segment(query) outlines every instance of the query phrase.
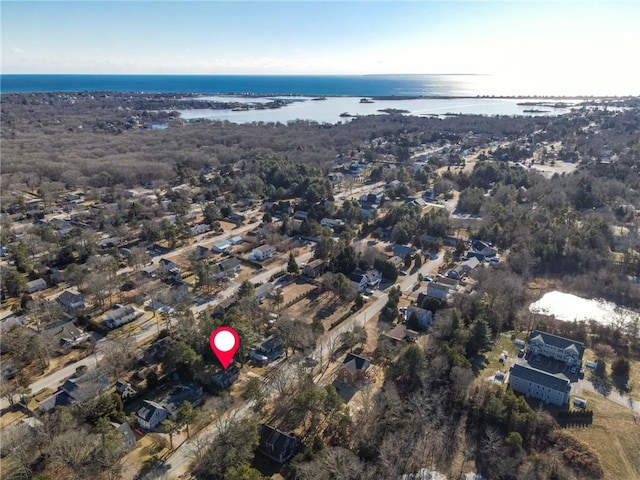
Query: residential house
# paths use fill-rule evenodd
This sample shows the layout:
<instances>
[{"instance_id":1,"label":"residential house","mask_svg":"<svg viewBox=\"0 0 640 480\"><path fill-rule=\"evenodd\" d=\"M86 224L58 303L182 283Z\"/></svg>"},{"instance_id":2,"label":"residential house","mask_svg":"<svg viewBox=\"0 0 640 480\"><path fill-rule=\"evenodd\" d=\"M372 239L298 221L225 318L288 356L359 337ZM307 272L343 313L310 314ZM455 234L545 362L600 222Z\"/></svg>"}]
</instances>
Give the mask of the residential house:
<instances>
[{"instance_id":1,"label":"residential house","mask_svg":"<svg viewBox=\"0 0 640 480\"><path fill-rule=\"evenodd\" d=\"M118 394L120 394L122 398L127 398L131 396L135 395L136 391L129 382L118 380L115 385L115 388Z\"/></svg>"},{"instance_id":2,"label":"residential house","mask_svg":"<svg viewBox=\"0 0 640 480\"><path fill-rule=\"evenodd\" d=\"M241 264L240 260L236 257L230 257L218 263L219 266L226 276L231 276L239 272L241 268Z\"/></svg>"},{"instance_id":3,"label":"residential house","mask_svg":"<svg viewBox=\"0 0 640 480\"><path fill-rule=\"evenodd\" d=\"M41 333L45 336L50 339L53 344L59 347L70 348L79 346L91 340L90 335L79 328L71 321L61 321L46 326Z\"/></svg>"},{"instance_id":4,"label":"residential house","mask_svg":"<svg viewBox=\"0 0 640 480\"><path fill-rule=\"evenodd\" d=\"M231 253L233 249L233 245L228 240L224 240L216 243L212 246L212 250L218 253L226 254L230 254Z\"/></svg>"},{"instance_id":5,"label":"residential house","mask_svg":"<svg viewBox=\"0 0 640 480\"><path fill-rule=\"evenodd\" d=\"M244 222L246 219L245 215L236 212L232 212L228 217L228 218L231 222L240 223Z\"/></svg>"},{"instance_id":6,"label":"residential house","mask_svg":"<svg viewBox=\"0 0 640 480\"><path fill-rule=\"evenodd\" d=\"M136 413L136 419L139 425L144 429L149 431L153 430L159 426L161 422L168 418L168 410L161 405L155 402L148 400L144 400L141 408Z\"/></svg>"},{"instance_id":7,"label":"residential house","mask_svg":"<svg viewBox=\"0 0 640 480\"><path fill-rule=\"evenodd\" d=\"M242 244L244 241L243 237L241 236L235 236L229 239L229 240L231 244L236 245Z\"/></svg>"},{"instance_id":8,"label":"residential house","mask_svg":"<svg viewBox=\"0 0 640 480\"><path fill-rule=\"evenodd\" d=\"M85 308L85 303L83 295L69 291L70 290L66 290L56 298L56 301L63 307L66 312L71 313L77 310Z\"/></svg>"},{"instance_id":9,"label":"residential house","mask_svg":"<svg viewBox=\"0 0 640 480\"><path fill-rule=\"evenodd\" d=\"M273 427L266 425L261 425L260 434L259 451L269 458L281 464L283 464L290 460L296 453L299 443L296 437L291 434L283 432Z\"/></svg>"},{"instance_id":10,"label":"residential house","mask_svg":"<svg viewBox=\"0 0 640 480\"><path fill-rule=\"evenodd\" d=\"M320 223L322 227L328 227L333 229L333 228L345 226L345 222L343 220L339 219L323 218Z\"/></svg>"},{"instance_id":11,"label":"residential house","mask_svg":"<svg viewBox=\"0 0 640 480\"><path fill-rule=\"evenodd\" d=\"M256 300L260 302L271 295L271 294L275 288L274 284L268 282L263 284L256 287L254 291L254 295Z\"/></svg>"},{"instance_id":12,"label":"residential house","mask_svg":"<svg viewBox=\"0 0 640 480\"><path fill-rule=\"evenodd\" d=\"M144 313L136 309L131 305L127 305L125 306L118 306L114 309L110 311L105 315L104 322L108 329L113 329L119 327L134 320Z\"/></svg>"},{"instance_id":13,"label":"residential house","mask_svg":"<svg viewBox=\"0 0 640 480\"><path fill-rule=\"evenodd\" d=\"M449 295L450 287L441 283L433 282L429 282L427 286L426 294L428 297L432 297L442 301L446 301Z\"/></svg>"},{"instance_id":14,"label":"residential house","mask_svg":"<svg viewBox=\"0 0 640 480\"><path fill-rule=\"evenodd\" d=\"M459 265L454 268L447 273L447 277L453 279L458 280L468 273L476 268L480 265L480 261L476 257L471 257L464 261Z\"/></svg>"},{"instance_id":15,"label":"residential house","mask_svg":"<svg viewBox=\"0 0 640 480\"><path fill-rule=\"evenodd\" d=\"M404 258L402 258L396 255L392 256L394 257L389 258L389 262L398 270L399 270L404 267Z\"/></svg>"},{"instance_id":16,"label":"residential house","mask_svg":"<svg viewBox=\"0 0 640 480\"><path fill-rule=\"evenodd\" d=\"M110 386L108 375L100 369L96 369L78 377L67 379L56 393L43 399L38 402L38 410L41 412L52 412L58 406L78 405L92 399L108 390Z\"/></svg>"},{"instance_id":17,"label":"residential house","mask_svg":"<svg viewBox=\"0 0 640 480\"><path fill-rule=\"evenodd\" d=\"M238 378L240 373L238 368L232 363L227 369L222 369L216 373L211 377L211 381L214 386L222 390L227 389L233 385Z\"/></svg>"},{"instance_id":18,"label":"residential house","mask_svg":"<svg viewBox=\"0 0 640 480\"><path fill-rule=\"evenodd\" d=\"M392 246L392 250L395 256L398 256L404 259L404 257L408 254L413 255L414 253L414 248L410 246L406 245L399 244L395 244Z\"/></svg>"},{"instance_id":19,"label":"residential house","mask_svg":"<svg viewBox=\"0 0 640 480\"><path fill-rule=\"evenodd\" d=\"M116 247L120 244L121 239L118 237L109 237L103 239L98 242L98 245L103 249L110 249Z\"/></svg>"},{"instance_id":20,"label":"residential house","mask_svg":"<svg viewBox=\"0 0 640 480\"><path fill-rule=\"evenodd\" d=\"M39 279L34 280L27 283L26 288L26 292L29 293L33 293L39 291L45 290L48 288L47 285L46 281L43 279L39 278Z\"/></svg>"},{"instance_id":21,"label":"residential house","mask_svg":"<svg viewBox=\"0 0 640 480\"><path fill-rule=\"evenodd\" d=\"M64 270L62 270L58 269L60 268L54 267L50 269L50 275L52 283L56 285L65 281L65 275Z\"/></svg>"},{"instance_id":22,"label":"residential house","mask_svg":"<svg viewBox=\"0 0 640 480\"><path fill-rule=\"evenodd\" d=\"M497 251L491 247L488 243L477 240L471 242L473 251L481 254L487 257L492 257L496 255Z\"/></svg>"},{"instance_id":23,"label":"residential house","mask_svg":"<svg viewBox=\"0 0 640 480\"><path fill-rule=\"evenodd\" d=\"M511 367L510 371L508 384L512 390L525 394L528 397L540 399L545 403L549 403L562 406L568 403L571 388L568 380L530 367L525 365L516 364Z\"/></svg>"},{"instance_id":24,"label":"residential house","mask_svg":"<svg viewBox=\"0 0 640 480\"><path fill-rule=\"evenodd\" d=\"M308 212L304 211L296 211L294 214L293 218L297 220L304 220L308 218Z\"/></svg>"},{"instance_id":25,"label":"residential house","mask_svg":"<svg viewBox=\"0 0 640 480\"><path fill-rule=\"evenodd\" d=\"M417 198L407 201L408 205L415 206L416 206L422 210L423 210L428 207L428 205L426 201L422 198Z\"/></svg>"},{"instance_id":26,"label":"residential house","mask_svg":"<svg viewBox=\"0 0 640 480\"><path fill-rule=\"evenodd\" d=\"M337 373L337 380L345 384L353 385L358 381L364 380L366 377L368 368L370 367L370 361L363 357L350 353L349 353L338 370Z\"/></svg>"},{"instance_id":27,"label":"residential house","mask_svg":"<svg viewBox=\"0 0 640 480\"><path fill-rule=\"evenodd\" d=\"M369 269L365 274L365 276L367 280L367 287L370 288L377 288L382 280L382 276L381 272L376 269Z\"/></svg>"},{"instance_id":28,"label":"residential house","mask_svg":"<svg viewBox=\"0 0 640 480\"><path fill-rule=\"evenodd\" d=\"M276 252L275 247L268 245L263 245L256 248L252 251L250 256L258 261L262 261L272 257Z\"/></svg>"},{"instance_id":29,"label":"residential house","mask_svg":"<svg viewBox=\"0 0 640 480\"><path fill-rule=\"evenodd\" d=\"M195 251L196 257L201 259L205 259L210 257L213 253L210 249L202 245L197 245Z\"/></svg>"},{"instance_id":30,"label":"residential house","mask_svg":"<svg viewBox=\"0 0 640 480\"><path fill-rule=\"evenodd\" d=\"M431 325L433 318L433 312L417 306L411 305L405 310L404 315L404 320L413 327L418 327L423 330L427 330Z\"/></svg>"},{"instance_id":31,"label":"residential house","mask_svg":"<svg viewBox=\"0 0 640 480\"><path fill-rule=\"evenodd\" d=\"M324 260L320 259L316 259L304 266L303 271L304 275L310 278L315 278L319 276L324 272L325 264Z\"/></svg>"},{"instance_id":32,"label":"residential house","mask_svg":"<svg viewBox=\"0 0 640 480\"><path fill-rule=\"evenodd\" d=\"M192 383L177 386L170 392L168 396L159 402L144 400L143 405L136 413L137 420L139 425L146 430L153 430L157 428L163 420L168 419L175 420L177 412L181 405L188 401L193 406L199 406L202 402L202 395L203 391L200 385Z\"/></svg>"},{"instance_id":33,"label":"residential house","mask_svg":"<svg viewBox=\"0 0 640 480\"><path fill-rule=\"evenodd\" d=\"M147 265L140 270L142 275L145 277L150 278L154 278L156 277L157 267L154 265Z\"/></svg>"},{"instance_id":34,"label":"residential house","mask_svg":"<svg viewBox=\"0 0 640 480\"><path fill-rule=\"evenodd\" d=\"M206 224L202 223L198 224L191 227L190 230L192 236L203 234L209 231L210 230L210 226Z\"/></svg>"},{"instance_id":35,"label":"residential house","mask_svg":"<svg viewBox=\"0 0 640 480\"><path fill-rule=\"evenodd\" d=\"M256 350L259 354L266 356L271 362L281 357L284 353L284 344L281 338L275 336L268 339L259 346Z\"/></svg>"},{"instance_id":36,"label":"residential house","mask_svg":"<svg viewBox=\"0 0 640 480\"><path fill-rule=\"evenodd\" d=\"M162 274L167 274L179 268L177 264L174 262L166 258L161 258L159 263L160 267L160 270Z\"/></svg>"},{"instance_id":37,"label":"residential house","mask_svg":"<svg viewBox=\"0 0 640 480\"><path fill-rule=\"evenodd\" d=\"M349 277L352 283L358 292L363 292L369 289L377 288L382 280L382 275L377 269L373 269L366 272L359 270L354 271Z\"/></svg>"},{"instance_id":38,"label":"residential house","mask_svg":"<svg viewBox=\"0 0 640 480\"><path fill-rule=\"evenodd\" d=\"M583 343L572 340L541 331L535 330L530 335L528 341L528 351L536 355L541 355L565 362L569 366L581 365L585 347Z\"/></svg>"},{"instance_id":39,"label":"residential house","mask_svg":"<svg viewBox=\"0 0 640 480\"><path fill-rule=\"evenodd\" d=\"M368 287L368 279L363 271L356 271L350 274L349 278L351 282L359 293L365 291Z\"/></svg>"}]
</instances>

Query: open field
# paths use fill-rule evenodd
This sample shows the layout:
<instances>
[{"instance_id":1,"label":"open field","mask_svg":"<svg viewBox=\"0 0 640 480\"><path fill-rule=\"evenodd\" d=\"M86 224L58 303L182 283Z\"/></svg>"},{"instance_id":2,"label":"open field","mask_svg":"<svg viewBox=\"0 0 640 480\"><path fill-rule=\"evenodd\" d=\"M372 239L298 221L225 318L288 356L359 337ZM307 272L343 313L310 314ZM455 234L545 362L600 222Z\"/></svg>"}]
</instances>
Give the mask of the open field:
<instances>
[{"instance_id":1,"label":"open field","mask_svg":"<svg viewBox=\"0 0 640 480\"><path fill-rule=\"evenodd\" d=\"M640 478L640 419L634 420L631 411L608 400L599 395L584 391L581 396L588 400L588 408L594 411L593 424L588 427L581 427L568 429L572 435L588 444L590 448L598 453L605 472L605 479L616 480L634 480Z\"/></svg>"}]
</instances>

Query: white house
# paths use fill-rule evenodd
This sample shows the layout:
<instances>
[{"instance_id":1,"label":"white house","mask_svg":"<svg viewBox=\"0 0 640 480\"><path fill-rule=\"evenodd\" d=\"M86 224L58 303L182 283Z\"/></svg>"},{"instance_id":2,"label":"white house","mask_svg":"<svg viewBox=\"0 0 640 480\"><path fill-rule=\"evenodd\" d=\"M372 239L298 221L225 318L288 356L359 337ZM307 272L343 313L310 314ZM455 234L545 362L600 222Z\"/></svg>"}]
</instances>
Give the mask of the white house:
<instances>
[{"instance_id":1,"label":"white house","mask_svg":"<svg viewBox=\"0 0 640 480\"><path fill-rule=\"evenodd\" d=\"M148 400L144 400L143 405L136 413L137 420L139 425L146 430L153 430L163 421L169 417L169 413L167 409L158 403Z\"/></svg>"},{"instance_id":2,"label":"white house","mask_svg":"<svg viewBox=\"0 0 640 480\"><path fill-rule=\"evenodd\" d=\"M516 364L511 367L508 384L512 390L522 393L529 397L540 399L545 403L549 403L561 406L568 403L571 388L568 380L521 364Z\"/></svg>"},{"instance_id":3,"label":"white house","mask_svg":"<svg viewBox=\"0 0 640 480\"><path fill-rule=\"evenodd\" d=\"M528 350L535 355L541 355L565 362L569 366L582 365L582 358L585 348L583 343L571 340L566 338L535 330L530 334L528 342L529 343Z\"/></svg>"},{"instance_id":4,"label":"white house","mask_svg":"<svg viewBox=\"0 0 640 480\"><path fill-rule=\"evenodd\" d=\"M268 245L263 245L256 248L251 252L251 257L259 261L262 261L272 257L276 252L275 247Z\"/></svg>"},{"instance_id":5,"label":"white house","mask_svg":"<svg viewBox=\"0 0 640 480\"><path fill-rule=\"evenodd\" d=\"M139 310L135 309L132 305L126 305L115 309L108 312L105 316L104 322L108 329L113 329L126 324L132 321L139 316L144 313Z\"/></svg>"},{"instance_id":6,"label":"white house","mask_svg":"<svg viewBox=\"0 0 640 480\"><path fill-rule=\"evenodd\" d=\"M366 276L364 272L354 272L350 274L349 278L352 283L358 292L364 292L368 287L368 281Z\"/></svg>"}]
</instances>

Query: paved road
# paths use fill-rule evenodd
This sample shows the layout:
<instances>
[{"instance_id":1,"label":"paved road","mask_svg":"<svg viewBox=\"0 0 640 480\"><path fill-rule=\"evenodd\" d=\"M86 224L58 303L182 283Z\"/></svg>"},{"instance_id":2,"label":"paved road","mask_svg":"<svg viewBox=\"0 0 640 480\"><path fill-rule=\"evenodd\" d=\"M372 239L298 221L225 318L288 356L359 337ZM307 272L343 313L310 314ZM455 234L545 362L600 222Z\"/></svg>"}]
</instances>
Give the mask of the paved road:
<instances>
[{"instance_id":1,"label":"paved road","mask_svg":"<svg viewBox=\"0 0 640 480\"><path fill-rule=\"evenodd\" d=\"M640 401L634 399L634 398L620 394L614 388L605 398L626 408L638 415L640 415ZM594 386L591 381L584 379L580 379L572 390L572 393L578 394L583 390L589 391L596 394L603 395Z\"/></svg>"},{"instance_id":2,"label":"paved road","mask_svg":"<svg viewBox=\"0 0 640 480\"><path fill-rule=\"evenodd\" d=\"M96 368L96 363L100 361L103 357L99 350L105 347L110 342L107 340L103 340L98 343L98 350L95 354L66 366L65 367L35 381L30 385L31 391L34 394L39 392L46 388L56 389L64 380L74 374L77 367L85 365L90 370ZM157 330L154 323L147 322L148 324L147 328L141 332L132 336L139 346L149 341L153 336L157 335ZM283 266L279 265L258 274L249 280L253 283L259 283L269 279L273 275L281 270ZM193 306L192 311L196 315L208 307L217 303L220 299L215 299L210 302L199 306ZM220 298L226 298L234 294L236 289L240 286L236 284L224 291ZM296 257L298 264L308 261L312 257L312 253L308 252ZM0 411L10 406L8 401L3 397L0 401ZM195 248L192 244L191 248Z\"/></svg>"},{"instance_id":3,"label":"paved road","mask_svg":"<svg viewBox=\"0 0 640 480\"><path fill-rule=\"evenodd\" d=\"M171 466L166 472L158 473L152 473L146 478L179 478L187 473L188 467L192 460L193 446L197 441L205 441L218 433L217 428L223 420L217 420L179 447L166 459L165 463ZM330 333L316 349L312 355L317 359L322 360L328 356L330 346L335 338L359 325L364 325L366 321L372 319L384 306L388 300L388 293L382 293L379 297L360 312L350 318L342 325ZM434 275L443 261L442 256L438 259L425 262L419 271L405 277L398 277L402 279L398 284L403 291L412 290L417 281L418 273L425 275ZM295 368L292 364L283 362L279 367L282 371L284 378L295 378ZM246 402L234 411L234 416L239 419L250 412L251 403ZM275 393L275 388L271 385L265 385L268 395ZM223 415L222 419L227 419L228 415Z\"/></svg>"}]
</instances>

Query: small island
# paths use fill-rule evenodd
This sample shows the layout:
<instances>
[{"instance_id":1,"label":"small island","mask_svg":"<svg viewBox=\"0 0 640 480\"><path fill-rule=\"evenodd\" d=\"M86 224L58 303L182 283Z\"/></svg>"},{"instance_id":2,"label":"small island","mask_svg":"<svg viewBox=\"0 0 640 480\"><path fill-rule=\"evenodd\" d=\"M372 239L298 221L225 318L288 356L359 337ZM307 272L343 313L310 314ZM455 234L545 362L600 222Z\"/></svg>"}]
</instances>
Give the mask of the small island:
<instances>
[{"instance_id":1,"label":"small island","mask_svg":"<svg viewBox=\"0 0 640 480\"><path fill-rule=\"evenodd\" d=\"M389 114L407 114L411 113L409 110L392 108L386 108L384 109L380 109L376 111Z\"/></svg>"}]
</instances>

